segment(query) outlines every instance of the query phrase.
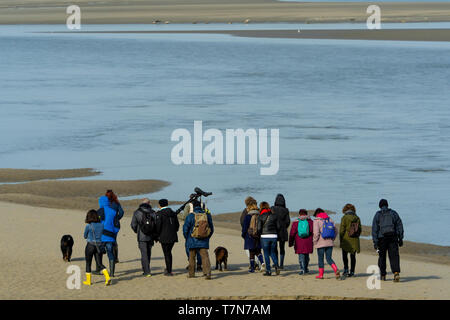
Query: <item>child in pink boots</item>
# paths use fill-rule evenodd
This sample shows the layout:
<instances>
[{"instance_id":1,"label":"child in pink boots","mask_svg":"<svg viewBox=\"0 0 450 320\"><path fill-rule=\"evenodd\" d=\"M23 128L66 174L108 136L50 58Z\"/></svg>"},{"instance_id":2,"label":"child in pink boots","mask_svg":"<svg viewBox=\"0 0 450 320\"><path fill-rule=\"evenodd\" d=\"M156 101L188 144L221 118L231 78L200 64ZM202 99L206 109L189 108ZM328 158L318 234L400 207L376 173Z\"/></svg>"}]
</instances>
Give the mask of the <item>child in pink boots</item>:
<instances>
[{"instance_id":1,"label":"child in pink boots","mask_svg":"<svg viewBox=\"0 0 450 320\"><path fill-rule=\"evenodd\" d=\"M319 279L323 279L324 269L324 254L328 263L332 268L336 276L336 280L340 278L340 273L335 263L332 258L332 253L333 249L334 241L338 233L333 221L329 217L320 207L314 212L315 219L313 223L313 240L314 248L316 248L318 256L319 274L316 278Z\"/></svg>"}]
</instances>

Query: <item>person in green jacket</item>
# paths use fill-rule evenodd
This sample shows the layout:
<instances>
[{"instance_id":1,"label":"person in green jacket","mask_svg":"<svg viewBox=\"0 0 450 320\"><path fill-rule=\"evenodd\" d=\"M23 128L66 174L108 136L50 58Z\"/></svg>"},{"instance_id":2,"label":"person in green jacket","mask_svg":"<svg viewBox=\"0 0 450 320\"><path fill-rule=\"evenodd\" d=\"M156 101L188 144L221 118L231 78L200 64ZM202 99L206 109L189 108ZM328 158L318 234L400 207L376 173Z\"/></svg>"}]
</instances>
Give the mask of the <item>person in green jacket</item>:
<instances>
[{"instance_id":1,"label":"person in green jacket","mask_svg":"<svg viewBox=\"0 0 450 320\"><path fill-rule=\"evenodd\" d=\"M356 253L360 253L360 245L361 223L360 219L356 214L356 208L351 204L346 204L342 211L344 215L341 220L340 229L340 248L342 248L342 255L344 266L344 271L343 275L347 277L355 276L354 275L356 263ZM350 273L348 266L348 254L350 254L351 264Z\"/></svg>"}]
</instances>

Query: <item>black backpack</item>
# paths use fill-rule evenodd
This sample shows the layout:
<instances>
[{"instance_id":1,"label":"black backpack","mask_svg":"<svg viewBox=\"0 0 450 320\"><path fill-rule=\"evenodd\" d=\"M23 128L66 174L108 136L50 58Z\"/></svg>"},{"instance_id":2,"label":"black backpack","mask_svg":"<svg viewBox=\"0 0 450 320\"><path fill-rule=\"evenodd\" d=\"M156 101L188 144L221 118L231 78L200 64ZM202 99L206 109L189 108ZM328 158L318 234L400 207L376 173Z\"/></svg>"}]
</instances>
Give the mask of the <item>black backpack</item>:
<instances>
[{"instance_id":1,"label":"black backpack","mask_svg":"<svg viewBox=\"0 0 450 320\"><path fill-rule=\"evenodd\" d=\"M384 237L391 237L395 235L395 231L394 218L392 213L391 210L383 210L380 212L379 223L380 231L380 235Z\"/></svg>"},{"instance_id":2,"label":"black backpack","mask_svg":"<svg viewBox=\"0 0 450 320\"><path fill-rule=\"evenodd\" d=\"M145 235L150 236L154 236L156 231L156 223L155 214L153 213L148 213L141 210L140 210L143 216L140 226L140 229Z\"/></svg>"}]
</instances>

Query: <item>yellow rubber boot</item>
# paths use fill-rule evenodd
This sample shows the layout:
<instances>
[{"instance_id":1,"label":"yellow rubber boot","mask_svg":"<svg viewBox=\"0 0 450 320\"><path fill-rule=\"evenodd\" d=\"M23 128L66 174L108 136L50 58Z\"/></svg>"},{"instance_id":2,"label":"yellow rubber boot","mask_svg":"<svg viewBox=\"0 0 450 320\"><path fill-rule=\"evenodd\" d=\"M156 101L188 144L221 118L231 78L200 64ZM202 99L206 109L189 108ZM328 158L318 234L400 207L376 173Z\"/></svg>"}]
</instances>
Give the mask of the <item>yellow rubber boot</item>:
<instances>
[{"instance_id":1,"label":"yellow rubber boot","mask_svg":"<svg viewBox=\"0 0 450 320\"><path fill-rule=\"evenodd\" d=\"M86 281L83 281L84 286L85 285L89 285L88 286L92 285L91 280L91 273L86 273Z\"/></svg>"},{"instance_id":2,"label":"yellow rubber boot","mask_svg":"<svg viewBox=\"0 0 450 320\"><path fill-rule=\"evenodd\" d=\"M108 272L106 268L102 270L102 272L105 277L105 285L108 286L111 284L111 280Z\"/></svg>"}]
</instances>

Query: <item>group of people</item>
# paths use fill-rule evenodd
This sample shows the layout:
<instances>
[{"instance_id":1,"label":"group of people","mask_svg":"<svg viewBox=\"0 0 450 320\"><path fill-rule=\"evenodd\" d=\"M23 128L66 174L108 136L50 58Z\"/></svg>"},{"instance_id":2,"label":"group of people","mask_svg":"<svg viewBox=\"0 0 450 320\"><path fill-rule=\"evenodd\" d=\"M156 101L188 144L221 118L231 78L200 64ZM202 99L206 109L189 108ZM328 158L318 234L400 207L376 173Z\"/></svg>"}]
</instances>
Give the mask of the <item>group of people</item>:
<instances>
[{"instance_id":1,"label":"group of people","mask_svg":"<svg viewBox=\"0 0 450 320\"><path fill-rule=\"evenodd\" d=\"M304 275L309 273L310 254L316 249L318 258L318 272L317 279L323 279L325 265L324 260L331 266L337 279L341 278L340 271L332 257L334 242L339 235L344 267L343 277L351 277L355 275L356 261L356 254L360 252L360 238L362 229L360 219L356 214L355 205L348 203L342 209L343 216L341 220L339 230L324 209L317 208L313 214L314 220L309 217L307 210L300 208L298 218L291 224L289 211L286 207L286 202L283 194L278 194L272 207L266 202L262 202L258 205L256 200L252 196L245 199L246 206L241 215L242 236L244 240L244 248L248 253L250 265L249 272L253 273L257 270L264 271L264 276L271 276L272 266L278 276L284 267L286 241L298 256L300 270L299 274ZM402 222L397 212L389 208L387 200L381 199L379 203L380 210L375 214L372 225L372 236L374 248L379 254L378 264L382 281L386 279L386 254L388 254L395 282L400 281L400 264L399 249L403 244L403 238L404 234ZM350 269L348 259L350 255ZM272 259L273 265L269 264Z\"/></svg>"},{"instance_id":2,"label":"group of people","mask_svg":"<svg viewBox=\"0 0 450 320\"><path fill-rule=\"evenodd\" d=\"M118 261L118 253L117 236L120 230L120 221L125 213L117 197L112 190L108 190L105 195L99 198L99 209L88 211L85 221L86 225L84 235L87 242L85 250L86 270L86 278L85 285L92 285L91 274L103 274L105 278L105 285L111 285L111 277L115 277L115 265ZM155 211L151 206L149 199L145 198L134 213L131 222L131 228L137 235L138 248L141 254L141 263L144 277L151 277L151 271L150 267L152 248L157 241L161 244L166 266L164 276L173 276L172 268L173 264L172 250L178 239L178 233L180 226L177 212L168 207L169 203L167 199L161 199L158 203L159 210ZM214 232L214 226L212 221L211 214L204 204L197 200L193 200L185 206L183 214L184 218L183 232L188 262L189 277L195 277L196 264L197 260L197 271L202 271L206 279L211 279L211 264L209 258L209 240ZM102 264L103 254L107 254L109 261L109 270ZM96 263L96 269L93 273L91 269L93 257Z\"/></svg>"},{"instance_id":3,"label":"group of people","mask_svg":"<svg viewBox=\"0 0 450 320\"><path fill-rule=\"evenodd\" d=\"M356 265L356 254L360 252L361 221L357 215L355 206L347 203L343 208L343 216L338 230L334 222L322 208L316 208L312 220L305 209L300 209L298 218L291 223L290 214L283 195L278 193L273 206L264 201L259 204L252 196L245 199L245 207L240 218L244 247L249 257L249 272L262 271L264 276L272 276L272 267L277 275L283 270L286 252L286 243L293 248L298 257L301 276L309 273L310 254L317 250L319 272L316 278L323 280L325 260L332 268L338 280L341 276L340 271L332 257L335 239L339 236L344 266L343 277L354 277ZM115 265L118 261L117 235L120 230L120 222L124 212L117 197L111 189L103 196L99 198L99 210L90 210L86 215L84 237L87 241L85 250L86 268L86 278L85 285L92 285L91 274L104 274L106 286L111 284L111 277L115 277ZM137 235L138 247L141 253L141 263L144 277L151 277L150 265L152 248L158 241L161 245L165 260L165 276L173 276L172 268L173 262L172 250L178 239L178 233L180 226L178 214L171 209L167 199L161 199L158 203L159 211L153 210L149 199L144 199L132 216L131 228ZM209 242L214 232L214 227L211 213L204 203L194 199L183 207L184 223L182 227L188 264L188 277L195 277L195 270L200 271L207 280L211 279L211 265L209 257ZM389 208L387 200L383 199L379 202L379 210L375 215L372 226L372 237L375 249L379 254L378 262L381 278L386 281L386 254L388 254L395 282L399 282L400 266L398 247L403 245L403 229L402 222L397 212ZM109 260L109 272L102 262L102 258L105 253ZM93 257L96 263L96 270L91 273L91 268ZM350 268L347 260L350 255Z\"/></svg>"}]
</instances>

